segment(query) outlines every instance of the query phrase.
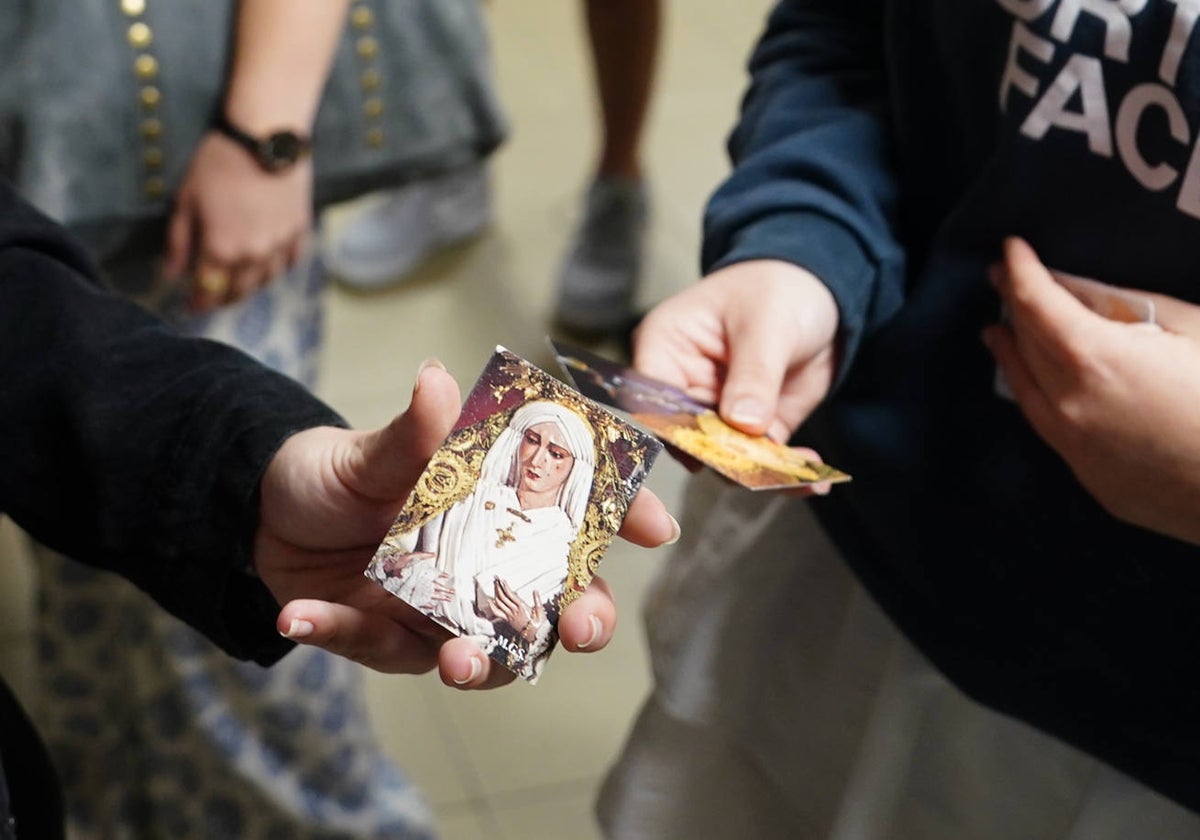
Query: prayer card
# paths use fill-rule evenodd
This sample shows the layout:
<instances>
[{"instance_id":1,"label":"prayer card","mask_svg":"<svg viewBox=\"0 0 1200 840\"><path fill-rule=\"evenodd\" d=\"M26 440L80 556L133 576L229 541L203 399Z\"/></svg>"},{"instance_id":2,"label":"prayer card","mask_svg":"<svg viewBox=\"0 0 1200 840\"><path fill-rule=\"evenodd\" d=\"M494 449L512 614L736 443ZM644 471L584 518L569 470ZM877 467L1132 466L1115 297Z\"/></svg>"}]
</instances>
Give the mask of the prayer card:
<instances>
[{"instance_id":1,"label":"prayer card","mask_svg":"<svg viewBox=\"0 0 1200 840\"><path fill-rule=\"evenodd\" d=\"M658 440L512 353L499 346L468 396L454 430L433 457L369 565L366 575L452 632L475 639L485 653L533 684L558 640L557 621L563 609L587 587L662 446Z\"/></svg>"}]
</instances>

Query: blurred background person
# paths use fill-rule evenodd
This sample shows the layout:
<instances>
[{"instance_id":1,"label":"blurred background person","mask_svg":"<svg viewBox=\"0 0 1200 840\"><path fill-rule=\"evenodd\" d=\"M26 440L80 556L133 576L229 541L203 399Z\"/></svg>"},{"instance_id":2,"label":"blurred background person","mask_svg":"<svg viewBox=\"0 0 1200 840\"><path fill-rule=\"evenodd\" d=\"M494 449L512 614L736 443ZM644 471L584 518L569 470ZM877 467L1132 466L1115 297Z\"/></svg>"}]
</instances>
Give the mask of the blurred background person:
<instances>
[{"instance_id":1,"label":"blurred background person","mask_svg":"<svg viewBox=\"0 0 1200 840\"><path fill-rule=\"evenodd\" d=\"M113 287L173 321L188 333L230 343L311 387L317 380L326 274L311 244L315 202L348 196L383 177L409 177L488 153L504 131L495 103L471 87L488 85L484 72L448 72L437 63L422 76L395 78L393 96L420 112L433 94L443 109L414 124L402 153L388 153L386 129L405 114L382 114L380 56L394 60L382 25L403 27L413 63L427 63L428 52L473 56L471 68L488 62L479 10L474 1L389 5L384 20L371 2L293 4L284 0L159 5L141 0L75 3L35 0L14 32L22 59L6 72L9 126L5 166L29 198L64 221L92 247ZM287 837L431 837L432 816L420 795L380 748L366 716L358 667L312 648L297 651L272 670L232 661L125 583L38 547L39 718L64 781L72 830L79 837L222 836ZM351 104L320 117L398 171L373 173L352 169L339 148L312 149L324 90L326 111L343 101L349 87ZM85 48L92 60L75 66L60 57ZM350 79L329 76L336 59ZM438 134L439 118L460 127Z\"/></svg>"},{"instance_id":2,"label":"blurred background person","mask_svg":"<svg viewBox=\"0 0 1200 840\"><path fill-rule=\"evenodd\" d=\"M583 12L599 117L599 149L568 251L555 271L554 317L559 327L591 339L620 334L629 328L645 259L650 203L642 152L644 129L649 111L661 39L661 0L584 0ZM364 290L387 287L402 280L436 249L466 240L485 229L490 219L490 177L486 166L471 165L454 172L416 182L372 198L353 211L326 237L324 254L332 273L349 288Z\"/></svg>"},{"instance_id":3,"label":"blurred background person","mask_svg":"<svg viewBox=\"0 0 1200 840\"><path fill-rule=\"evenodd\" d=\"M1195 715L1200 686L1186 667L1198 628L1192 604L1200 530L1196 402L1200 395L1200 318L1191 241L1200 216L1183 175L1194 153L1186 144L1159 145L1141 96L1150 89L1180 127L1200 121L1180 66L1196 56L1193 34L1170 2L1143 3L1119 16L1125 38L1120 73L1099 75L1105 40L1071 4L844 3L839 0L781 0L749 62L753 76L728 147L735 169L713 194L705 214L702 280L657 306L638 327L637 368L720 404L724 418L746 430L809 443L855 478L819 500L761 499L701 477L691 483L680 548L652 593L648 622L656 682L600 800L605 829L614 837L736 836L890 840L1194 838L1200 836ZM1074 297L1048 267L1114 284L1153 307L1155 324L1110 321ZM996 392L998 365L1013 397Z\"/></svg>"},{"instance_id":4,"label":"blurred background person","mask_svg":"<svg viewBox=\"0 0 1200 840\"><path fill-rule=\"evenodd\" d=\"M558 272L554 314L557 325L568 332L591 337L617 335L628 329L633 319L636 296L644 265L651 200L642 155L642 140L653 90L661 37L662 0L584 0L586 25L600 118L600 150L582 206L582 214L569 249Z\"/></svg>"}]
</instances>

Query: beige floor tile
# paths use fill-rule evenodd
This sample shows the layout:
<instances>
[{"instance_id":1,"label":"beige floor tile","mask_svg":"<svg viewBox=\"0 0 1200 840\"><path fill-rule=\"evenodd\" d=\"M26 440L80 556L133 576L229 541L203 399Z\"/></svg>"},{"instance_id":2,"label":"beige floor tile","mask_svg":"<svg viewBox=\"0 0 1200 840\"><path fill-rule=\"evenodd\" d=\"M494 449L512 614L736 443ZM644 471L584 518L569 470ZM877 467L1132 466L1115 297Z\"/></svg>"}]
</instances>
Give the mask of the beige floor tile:
<instances>
[{"instance_id":1,"label":"beige floor tile","mask_svg":"<svg viewBox=\"0 0 1200 840\"><path fill-rule=\"evenodd\" d=\"M452 806L461 807L483 795L473 767L464 759L456 731L431 697L431 691L446 690L432 677L412 677L369 672L364 680L366 700L377 734L387 754L394 759L425 794L433 808Z\"/></svg>"},{"instance_id":2,"label":"beige floor tile","mask_svg":"<svg viewBox=\"0 0 1200 840\"><path fill-rule=\"evenodd\" d=\"M435 809L439 840L502 840L506 837L495 828L495 819L481 807L445 809ZM529 833L523 837L531 837ZM543 835L549 837L553 835Z\"/></svg>"},{"instance_id":3,"label":"beige floor tile","mask_svg":"<svg viewBox=\"0 0 1200 840\"><path fill-rule=\"evenodd\" d=\"M530 837L559 838L574 840L600 840L601 835L593 815L594 784L578 784L554 786L527 792L527 794L497 798L492 804L498 836L507 840L519 840Z\"/></svg>"},{"instance_id":4,"label":"beige floor tile","mask_svg":"<svg viewBox=\"0 0 1200 840\"><path fill-rule=\"evenodd\" d=\"M503 342L517 353L539 339L542 329L521 312L508 288L508 260L504 238L496 233L433 260L403 285L376 294L357 294L338 291L329 296L327 346L318 391L338 409L346 412L344 405L363 398L378 399L386 413L400 410L407 404L419 363L426 358L437 357L467 389L483 366L496 343Z\"/></svg>"}]
</instances>

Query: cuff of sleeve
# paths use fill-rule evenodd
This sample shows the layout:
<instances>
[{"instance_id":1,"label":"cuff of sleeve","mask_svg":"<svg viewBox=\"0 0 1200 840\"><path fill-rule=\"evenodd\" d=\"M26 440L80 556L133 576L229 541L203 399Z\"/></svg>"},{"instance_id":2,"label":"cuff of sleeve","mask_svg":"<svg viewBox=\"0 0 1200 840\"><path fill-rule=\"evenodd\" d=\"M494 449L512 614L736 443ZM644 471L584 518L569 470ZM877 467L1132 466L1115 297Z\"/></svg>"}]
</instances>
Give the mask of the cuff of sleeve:
<instances>
[{"instance_id":1,"label":"cuff of sleeve","mask_svg":"<svg viewBox=\"0 0 1200 840\"><path fill-rule=\"evenodd\" d=\"M269 665L291 650L294 644L280 636L274 627L281 606L258 576L246 573L251 566L258 523L261 478L278 450L293 433L317 426L345 426L346 422L334 413L317 409L294 414L283 427L268 423L245 430L245 437L231 448L231 463L225 486L217 488L219 498L213 508L223 507L238 536L234 553L227 568L224 587L220 597L220 620L213 638L233 656Z\"/></svg>"},{"instance_id":2,"label":"cuff of sleeve","mask_svg":"<svg viewBox=\"0 0 1200 840\"><path fill-rule=\"evenodd\" d=\"M296 432L317 426L346 426L345 421L297 385L283 377L253 368L239 375L232 374L195 410L191 432L174 453L174 487L159 489L164 505L163 553L172 552L168 546L186 534L186 548L177 553L170 572L190 596L168 607L234 657L270 664L291 649L292 644L278 635L274 625L280 606L262 581L244 572L251 562L258 522L259 486L265 471L283 442ZM205 459L196 459L196 450L208 453Z\"/></svg>"},{"instance_id":3,"label":"cuff of sleeve","mask_svg":"<svg viewBox=\"0 0 1200 840\"><path fill-rule=\"evenodd\" d=\"M833 387L838 387L856 354L878 284L879 270L859 239L843 225L821 214L809 212L776 213L746 226L732 240L728 249L719 255L710 254L706 247L702 269L705 275L732 264L759 259L774 259L788 262L808 270L827 286L835 299L839 312L840 361Z\"/></svg>"},{"instance_id":4,"label":"cuff of sleeve","mask_svg":"<svg viewBox=\"0 0 1200 840\"><path fill-rule=\"evenodd\" d=\"M279 635L275 628L276 619L282 606L253 570L253 552L258 524L261 478L280 447L294 433L317 426L346 426L345 421L332 412L326 413L319 410L292 417L284 429L265 427L248 431L248 438L235 448L244 459L245 469L233 466L229 496L238 503L227 513L232 520L237 521L238 537L218 598L221 606L215 639L230 655L270 666L296 645Z\"/></svg>"}]
</instances>

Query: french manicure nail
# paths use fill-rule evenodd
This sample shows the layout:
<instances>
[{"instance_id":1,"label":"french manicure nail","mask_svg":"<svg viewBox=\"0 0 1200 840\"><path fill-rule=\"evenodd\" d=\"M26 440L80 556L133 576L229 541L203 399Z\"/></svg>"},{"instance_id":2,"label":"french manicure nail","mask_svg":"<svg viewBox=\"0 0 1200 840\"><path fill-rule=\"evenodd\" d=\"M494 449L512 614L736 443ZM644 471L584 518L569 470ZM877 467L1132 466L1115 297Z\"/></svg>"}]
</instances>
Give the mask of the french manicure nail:
<instances>
[{"instance_id":1,"label":"french manicure nail","mask_svg":"<svg viewBox=\"0 0 1200 840\"><path fill-rule=\"evenodd\" d=\"M577 645L578 649L586 649L596 642L600 636L603 630L603 626L599 619L594 615L589 615L589 622L592 628L592 632L589 638L584 642Z\"/></svg>"},{"instance_id":2,"label":"french manicure nail","mask_svg":"<svg viewBox=\"0 0 1200 840\"><path fill-rule=\"evenodd\" d=\"M443 363L438 359L434 357L430 357L421 362L418 369L418 378L427 368L436 368L445 371L446 369Z\"/></svg>"},{"instance_id":3,"label":"french manicure nail","mask_svg":"<svg viewBox=\"0 0 1200 840\"><path fill-rule=\"evenodd\" d=\"M286 633L282 634L287 638L292 639L303 638L310 635L314 630L314 626L310 621L299 619L293 619Z\"/></svg>"},{"instance_id":4,"label":"french manicure nail","mask_svg":"<svg viewBox=\"0 0 1200 840\"><path fill-rule=\"evenodd\" d=\"M730 419L739 424L748 425L757 425L761 423L763 412L759 401L753 398L743 398L734 403L730 415Z\"/></svg>"},{"instance_id":5,"label":"french manicure nail","mask_svg":"<svg viewBox=\"0 0 1200 840\"><path fill-rule=\"evenodd\" d=\"M418 368L414 384L413 391L414 396L419 391L421 376L425 370L432 367L440 369L444 371L446 370L445 366L436 358L430 357L421 362Z\"/></svg>"},{"instance_id":6,"label":"french manicure nail","mask_svg":"<svg viewBox=\"0 0 1200 840\"><path fill-rule=\"evenodd\" d=\"M465 685L470 683L477 679L482 670L482 663L479 658L473 656L470 661L471 663L471 669L469 675L463 679L452 679L456 685Z\"/></svg>"},{"instance_id":7,"label":"french manicure nail","mask_svg":"<svg viewBox=\"0 0 1200 840\"><path fill-rule=\"evenodd\" d=\"M673 528L673 535L668 540L663 543L663 545L672 545L679 541L681 534L681 528L677 520L672 516L669 513L668 516L671 521Z\"/></svg>"}]
</instances>

